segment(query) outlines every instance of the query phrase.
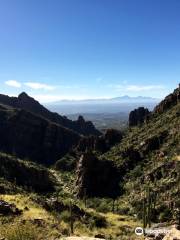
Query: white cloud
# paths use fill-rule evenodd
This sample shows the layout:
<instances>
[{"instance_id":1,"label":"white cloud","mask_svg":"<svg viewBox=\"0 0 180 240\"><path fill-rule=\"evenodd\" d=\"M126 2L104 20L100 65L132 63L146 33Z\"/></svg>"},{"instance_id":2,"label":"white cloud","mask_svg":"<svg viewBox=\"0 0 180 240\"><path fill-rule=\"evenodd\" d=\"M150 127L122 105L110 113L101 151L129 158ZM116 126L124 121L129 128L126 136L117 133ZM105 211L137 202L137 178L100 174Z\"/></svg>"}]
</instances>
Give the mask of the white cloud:
<instances>
[{"instance_id":1,"label":"white cloud","mask_svg":"<svg viewBox=\"0 0 180 240\"><path fill-rule=\"evenodd\" d=\"M37 90L54 90L55 88L55 86L50 85L42 83L34 82L25 82L24 85L32 89Z\"/></svg>"},{"instance_id":2,"label":"white cloud","mask_svg":"<svg viewBox=\"0 0 180 240\"><path fill-rule=\"evenodd\" d=\"M23 85L21 83L15 80L9 80L5 82L6 85L17 88L19 88Z\"/></svg>"}]
</instances>

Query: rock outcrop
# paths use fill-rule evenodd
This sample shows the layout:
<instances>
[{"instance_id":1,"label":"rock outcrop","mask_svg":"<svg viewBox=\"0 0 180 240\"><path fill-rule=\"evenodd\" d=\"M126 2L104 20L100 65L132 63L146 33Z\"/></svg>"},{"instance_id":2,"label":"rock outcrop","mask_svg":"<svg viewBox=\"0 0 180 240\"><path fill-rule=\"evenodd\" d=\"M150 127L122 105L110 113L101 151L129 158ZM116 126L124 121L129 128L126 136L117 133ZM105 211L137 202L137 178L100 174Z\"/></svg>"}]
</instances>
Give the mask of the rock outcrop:
<instances>
[{"instance_id":1,"label":"rock outcrop","mask_svg":"<svg viewBox=\"0 0 180 240\"><path fill-rule=\"evenodd\" d=\"M96 136L92 136L81 138L77 147L77 150L81 152L85 152L87 150L96 151L101 153L105 153L107 151L113 146L121 141L123 136L121 132L117 130L113 129L107 129L106 133L103 135L98 137Z\"/></svg>"},{"instance_id":2,"label":"rock outcrop","mask_svg":"<svg viewBox=\"0 0 180 240\"><path fill-rule=\"evenodd\" d=\"M174 90L174 92L170 94L162 101L156 106L153 112L153 113L157 113L160 114L167 110L171 107L176 105L179 101L180 103L180 83L178 88Z\"/></svg>"},{"instance_id":3,"label":"rock outcrop","mask_svg":"<svg viewBox=\"0 0 180 240\"><path fill-rule=\"evenodd\" d=\"M3 200L0 200L0 215L6 216L11 215L18 215L22 213L22 211L18 209L15 205L16 204L12 204L7 202Z\"/></svg>"},{"instance_id":4,"label":"rock outcrop","mask_svg":"<svg viewBox=\"0 0 180 240\"><path fill-rule=\"evenodd\" d=\"M81 198L85 196L90 197L109 197L116 198L120 191L119 186L119 175L117 169L114 165L113 162L106 160L100 160L91 153L90 152L88 153L84 153L81 157L78 163L77 170L77 179L76 183L77 189L77 195Z\"/></svg>"},{"instance_id":5,"label":"rock outcrop","mask_svg":"<svg viewBox=\"0 0 180 240\"><path fill-rule=\"evenodd\" d=\"M70 129L86 136L91 135L95 135L97 136L102 134L94 127L94 125L89 121L85 121L82 116L79 117L77 121L73 121L64 116L62 116L57 113L55 113L51 112L34 99L26 94L27 93L23 92L17 97L10 97L6 95L0 94L0 104L4 104L15 108L19 108L24 110L29 111L40 116L49 120L62 126Z\"/></svg>"},{"instance_id":6,"label":"rock outcrop","mask_svg":"<svg viewBox=\"0 0 180 240\"><path fill-rule=\"evenodd\" d=\"M52 164L59 159L70 150L73 146L77 144L80 138L80 135L73 131L63 127L62 126L47 120L46 119L32 113L24 110L11 108L3 106L0 110L0 151L15 155L22 159L26 159L42 163L48 165Z\"/></svg>"},{"instance_id":7,"label":"rock outcrop","mask_svg":"<svg viewBox=\"0 0 180 240\"><path fill-rule=\"evenodd\" d=\"M144 123L144 122L146 118L149 114L150 113L148 109L143 107L139 107L139 108L134 110L130 112L129 117L129 125L130 127L139 125L143 123Z\"/></svg>"}]
</instances>

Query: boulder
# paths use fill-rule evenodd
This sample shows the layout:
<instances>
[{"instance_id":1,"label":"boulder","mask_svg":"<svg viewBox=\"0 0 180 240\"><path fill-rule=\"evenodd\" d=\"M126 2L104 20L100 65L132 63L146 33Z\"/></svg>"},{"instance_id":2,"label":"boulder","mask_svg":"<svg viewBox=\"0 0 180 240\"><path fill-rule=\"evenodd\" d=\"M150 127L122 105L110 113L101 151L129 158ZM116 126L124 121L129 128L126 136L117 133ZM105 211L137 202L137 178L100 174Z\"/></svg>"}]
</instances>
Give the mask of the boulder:
<instances>
[{"instance_id":1,"label":"boulder","mask_svg":"<svg viewBox=\"0 0 180 240\"><path fill-rule=\"evenodd\" d=\"M0 215L6 216L11 215L20 215L22 212L22 210L20 210L14 205L16 204L12 204L7 202L3 200L0 200Z\"/></svg>"}]
</instances>

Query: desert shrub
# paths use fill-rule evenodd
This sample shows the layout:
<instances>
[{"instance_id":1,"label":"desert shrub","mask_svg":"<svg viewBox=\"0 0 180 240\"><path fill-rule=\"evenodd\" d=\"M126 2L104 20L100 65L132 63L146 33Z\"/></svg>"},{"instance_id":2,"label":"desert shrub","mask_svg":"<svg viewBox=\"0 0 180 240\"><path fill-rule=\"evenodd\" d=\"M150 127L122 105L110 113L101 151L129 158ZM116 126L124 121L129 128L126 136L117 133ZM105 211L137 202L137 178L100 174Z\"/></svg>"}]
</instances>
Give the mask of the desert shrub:
<instances>
[{"instance_id":1,"label":"desert shrub","mask_svg":"<svg viewBox=\"0 0 180 240\"><path fill-rule=\"evenodd\" d=\"M159 220L162 222L170 221L172 218L172 212L166 205L162 204L157 210L157 211L159 214Z\"/></svg>"},{"instance_id":2,"label":"desert shrub","mask_svg":"<svg viewBox=\"0 0 180 240\"><path fill-rule=\"evenodd\" d=\"M76 159L72 156L68 154L66 155L57 161L55 165L56 170L65 171L71 171L75 169L76 165Z\"/></svg>"},{"instance_id":3,"label":"desert shrub","mask_svg":"<svg viewBox=\"0 0 180 240\"><path fill-rule=\"evenodd\" d=\"M89 218L88 219L88 223L91 229L92 228L106 228L107 226L107 222L104 216L103 216L99 214L94 214Z\"/></svg>"},{"instance_id":4,"label":"desert shrub","mask_svg":"<svg viewBox=\"0 0 180 240\"><path fill-rule=\"evenodd\" d=\"M108 198L90 198L92 199L88 199L88 207L91 208L95 209L97 212L108 213L106 212L111 212L112 210L112 208L113 200Z\"/></svg>"},{"instance_id":5,"label":"desert shrub","mask_svg":"<svg viewBox=\"0 0 180 240\"><path fill-rule=\"evenodd\" d=\"M105 218L106 217L104 217L100 215L97 215L93 217L94 223L97 228L103 228L107 227L107 222Z\"/></svg>"},{"instance_id":6,"label":"desert shrub","mask_svg":"<svg viewBox=\"0 0 180 240\"><path fill-rule=\"evenodd\" d=\"M70 217L71 219L70 212L71 211L66 210L64 211L62 211L60 215L60 219L67 223L70 222Z\"/></svg>"},{"instance_id":7,"label":"desert shrub","mask_svg":"<svg viewBox=\"0 0 180 240\"><path fill-rule=\"evenodd\" d=\"M126 206L120 206L118 210L118 214L122 215L126 215L130 213L130 207Z\"/></svg>"}]
</instances>

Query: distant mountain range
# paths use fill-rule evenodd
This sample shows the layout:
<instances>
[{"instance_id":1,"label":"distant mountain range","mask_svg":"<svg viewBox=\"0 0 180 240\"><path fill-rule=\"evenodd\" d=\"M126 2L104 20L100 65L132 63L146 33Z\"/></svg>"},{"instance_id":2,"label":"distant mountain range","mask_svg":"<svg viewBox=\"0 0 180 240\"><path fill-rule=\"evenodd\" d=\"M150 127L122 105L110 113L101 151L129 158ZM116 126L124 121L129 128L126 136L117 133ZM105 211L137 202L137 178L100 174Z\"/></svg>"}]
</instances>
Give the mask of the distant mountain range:
<instances>
[{"instance_id":1,"label":"distant mountain range","mask_svg":"<svg viewBox=\"0 0 180 240\"><path fill-rule=\"evenodd\" d=\"M160 101L160 99L159 99L148 97L139 96L135 97L131 97L126 95L124 96L112 98L91 99L77 100L63 100L46 104L45 106L50 110L57 113L65 115L76 114L97 114L102 113L100 114L109 113L120 113L118 112L128 113L134 109L140 106L146 107L150 110L152 110Z\"/></svg>"},{"instance_id":2,"label":"distant mountain range","mask_svg":"<svg viewBox=\"0 0 180 240\"><path fill-rule=\"evenodd\" d=\"M160 99L156 98L140 96L135 97L131 97L127 95L122 96L113 98L106 98L92 99L74 100L62 100L51 103L51 105L55 105L67 103L67 104L78 103L97 103L114 103L118 102L123 103L132 103L130 102L139 103L143 103L147 102L149 103L153 102L154 103L160 102Z\"/></svg>"}]
</instances>

